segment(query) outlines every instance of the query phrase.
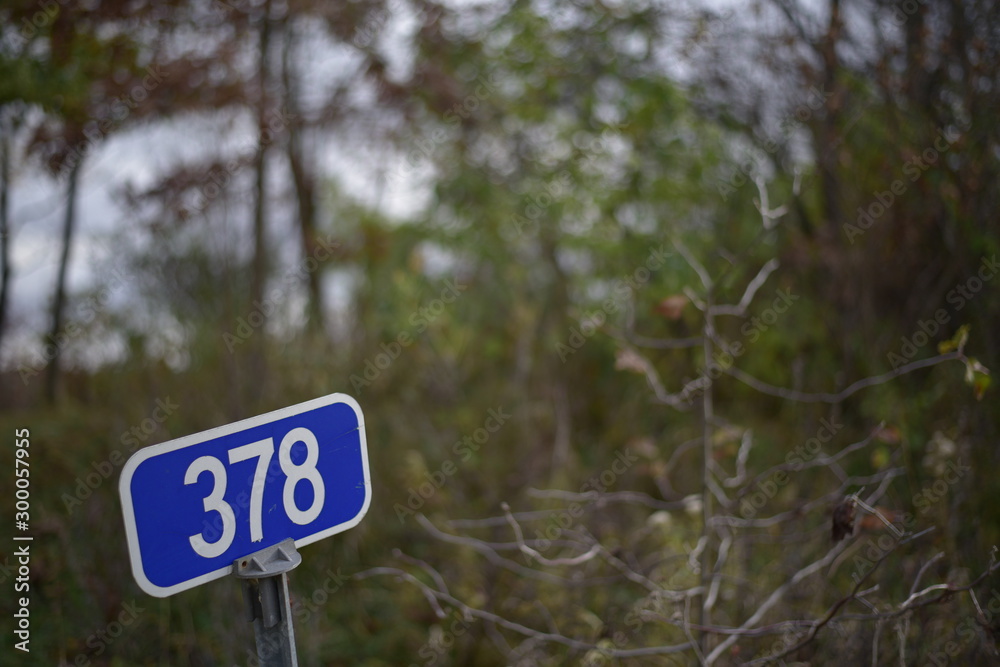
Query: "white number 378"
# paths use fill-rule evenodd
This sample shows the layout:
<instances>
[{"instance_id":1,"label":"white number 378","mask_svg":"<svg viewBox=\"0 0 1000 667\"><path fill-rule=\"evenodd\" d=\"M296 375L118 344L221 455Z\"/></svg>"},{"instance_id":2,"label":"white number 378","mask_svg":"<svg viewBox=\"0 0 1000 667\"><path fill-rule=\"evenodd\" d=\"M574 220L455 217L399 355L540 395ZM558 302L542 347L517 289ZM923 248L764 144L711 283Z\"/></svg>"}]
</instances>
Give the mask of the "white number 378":
<instances>
[{"instance_id":1,"label":"white number 378","mask_svg":"<svg viewBox=\"0 0 1000 667\"><path fill-rule=\"evenodd\" d=\"M324 482L317 468L319 446L315 435L308 428L298 427L288 432L281 441L278 450L279 465L286 477L283 489L283 506L288 517L296 524L305 525L317 518L322 510L325 498ZM189 541L195 552L206 559L222 555L232 544L236 534L236 519L232 506L224 500L227 483L226 465L214 456L203 456L194 460L187 469L184 480L185 485L195 484L203 473L210 473L214 481L211 493L202 500L205 512L218 512L222 522L221 536L215 541L209 543L200 532L190 536ZM268 438L229 450L228 457L230 464L257 458L250 500L250 522L251 542L263 540L262 517L262 504L267 471L274 453L274 438ZM313 499L309 507L302 509L297 506L294 495L297 484L303 480L311 484L313 489ZM306 459L299 464L292 462L291 449L299 441L306 446Z\"/></svg>"}]
</instances>

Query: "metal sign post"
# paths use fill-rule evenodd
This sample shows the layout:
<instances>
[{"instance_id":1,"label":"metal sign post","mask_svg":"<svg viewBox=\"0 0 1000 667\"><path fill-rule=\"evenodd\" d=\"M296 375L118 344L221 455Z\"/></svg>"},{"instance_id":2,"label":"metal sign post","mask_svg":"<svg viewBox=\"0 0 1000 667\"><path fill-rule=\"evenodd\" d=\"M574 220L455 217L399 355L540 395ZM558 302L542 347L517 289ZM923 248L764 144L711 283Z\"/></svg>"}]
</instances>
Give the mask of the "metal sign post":
<instances>
[{"instance_id":1,"label":"metal sign post","mask_svg":"<svg viewBox=\"0 0 1000 667\"><path fill-rule=\"evenodd\" d=\"M280 543L261 550L234 562L234 575L241 580L247 620L253 622L259 667L298 667L288 588L287 572L299 565L302 559L295 546L294 540L290 538Z\"/></svg>"}]
</instances>

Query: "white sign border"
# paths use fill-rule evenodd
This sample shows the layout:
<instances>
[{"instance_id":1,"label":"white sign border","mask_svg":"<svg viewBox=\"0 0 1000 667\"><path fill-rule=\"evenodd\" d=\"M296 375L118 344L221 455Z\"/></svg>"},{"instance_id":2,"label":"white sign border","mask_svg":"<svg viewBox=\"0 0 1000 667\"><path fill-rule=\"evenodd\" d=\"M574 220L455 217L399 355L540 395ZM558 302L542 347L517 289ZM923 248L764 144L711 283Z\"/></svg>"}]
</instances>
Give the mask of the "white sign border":
<instances>
[{"instance_id":1,"label":"white sign border","mask_svg":"<svg viewBox=\"0 0 1000 667\"><path fill-rule=\"evenodd\" d=\"M364 504L355 517L348 521L295 541L296 547L301 547L354 527L363 519L369 508L372 495L364 417L359 404L353 397L342 393L334 393L325 396L219 427L141 449L133 454L124 465L119 482L119 494L121 499L129 553L134 578L143 591L155 597L164 598L174 594L229 575L233 570L232 564L183 582L166 587L158 586L149 580L143 569L131 492L131 482L135 471L140 464L150 458L292 416L342 402L351 407L357 417L364 482L366 492Z\"/></svg>"}]
</instances>

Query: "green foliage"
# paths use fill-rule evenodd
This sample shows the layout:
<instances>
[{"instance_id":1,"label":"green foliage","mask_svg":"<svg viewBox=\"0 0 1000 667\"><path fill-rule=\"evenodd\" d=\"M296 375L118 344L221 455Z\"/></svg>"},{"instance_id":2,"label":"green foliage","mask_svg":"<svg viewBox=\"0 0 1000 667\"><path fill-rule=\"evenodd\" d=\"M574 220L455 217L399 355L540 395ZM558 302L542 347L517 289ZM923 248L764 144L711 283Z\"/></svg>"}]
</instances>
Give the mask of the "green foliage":
<instances>
[{"instance_id":1,"label":"green foliage","mask_svg":"<svg viewBox=\"0 0 1000 667\"><path fill-rule=\"evenodd\" d=\"M149 307L121 312L109 306L87 330L87 339L111 336L122 348L114 363L69 371L65 401L57 408L36 408L38 387L7 373L5 395L22 408L0 412L0 428L32 428L37 556L31 594L45 621L33 626L39 665L85 657L95 664L245 664L252 640L234 580L220 580L161 602L142 595L128 574L114 464L159 397L179 402L178 411L135 444L146 446L340 390L355 395L365 412L375 494L371 511L359 528L303 549L304 563L291 575L302 664L508 664L515 648L534 664L598 663L604 651L686 643L702 593L670 598L703 582L698 569L705 468L729 481L730 506L715 506L715 518L787 517L712 534L708 556L720 553L720 533L733 538L711 624L737 628L794 573L829 551L830 509L843 485L851 493L896 474L881 502L891 511L913 513L912 532L935 528L874 566L867 547L889 533L877 524L860 529L841 559L787 590L756 626L820 618L865 575L887 609L908 597L917 571L930 582L966 583L986 566L1000 523L990 471L998 463L989 369L997 368L995 283L987 281L931 335L920 328L997 246L994 210L968 179L992 173L980 105L971 132L856 239L844 232L941 128L942 99L921 106L866 72L839 71L836 84L864 113L853 119L826 107L801 128L817 157L835 153L838 219L830 219L829 165L774 164L766 184L772 207L788 206L780 223L763 225L754 180L733 177L733 146L763 135L739 136L664 71L666 15L653 7L581 3L570 7L517 1L504 8L462 7L424 16L414 39L413 81L380 80L379 95L406 94L401 150L430 174L430 203L404 221L392 220L326 182L327 209L316 230L337 240L337 256L313 269L337 292L326 332L305 327L301 268L285 261L287 247L272 248L269 287L281 288L265 324L238 333L255 308L248 289L256 271L225 210L179 220L167 187L139 198L154 211L136 225L146 250L114 245L131 290ZM84 124L143 60L142 39L83 20L65 36L61 15L36 36L37 49L0 53L0 103L32 104L60 122ZM871 610L855 600L809 647L786 658L826 665L869 659L877 635L879 664L899 660L892 643L903 636L910 656L941 650L938 640L975 612L967 595L909 612L892 631L861 616ZM956 352L956 360L866 388L837 402L786 400L715 370L701 343L673 348L660 342L701 337L709 324L698 303L739 304L749 284L773 259L778 262L742 313L712 316L710 350L721 369L737 368L769 386L806 394L830 393L895 367L888 353L905 354L908 362ZM542 632L553 628L589 647L528 641L516 631L443 605L443 617L403 578L365 576L326 592L331 570L349 576L380 566L399 567L431 587L437 570L456 600ZM572 503L537 491L592 492L604 473L607 492L640 492L649 504L586 496L578 523L561 525ZM678 411L653 397L654 379L672 394L708 375L713 422L701 422L702 394ZM570 567L547 564L520 551L505 506L544 559L575 558L585 537L597 538L605 552ZM734 663L783 651L780 633L743 637L719 662ZM134 600L145 611L119 640L97 649L92 638ZM833 465L790 467L815 440L810 462L865 442ZM975 465L940 494L934 485L956 460ZM494 414L510 415L482 441L474 440ZM472 544L475 538L519 565L513 569ZM662 664L666 657L621 658L617 664ZM449 535L470 538L434 539L420 516ZM714 279L707 288L681 247ZM623 473L611 468L625 451L634 459ZM978 644L962 653L971 662L983 656ZM823 423L838 424L829 438L817 436ZM903 353L920 330L927 341ZM3 497L14 491L9 476L0 482ZM746 433L754 445L741 460Z\"/></svg>"}]
</instances>

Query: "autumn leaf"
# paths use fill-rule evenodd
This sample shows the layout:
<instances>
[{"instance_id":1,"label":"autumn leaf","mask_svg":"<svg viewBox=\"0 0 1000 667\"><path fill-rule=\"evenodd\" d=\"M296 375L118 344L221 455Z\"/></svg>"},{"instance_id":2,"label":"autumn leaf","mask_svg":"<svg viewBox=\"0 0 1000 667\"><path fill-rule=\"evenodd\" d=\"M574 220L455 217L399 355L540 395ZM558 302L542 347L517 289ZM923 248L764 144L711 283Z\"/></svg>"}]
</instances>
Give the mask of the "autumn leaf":
<instances>
[{"instance_id":1,"label":"autumn leaf","mask_svg":"<svg viewBox=\"0 0 1000 667\"><path fill-rule=\"evenodd\" d=\"M973 387L974 395L977 401L981 399L991 384L990 371L975 358L970 358L966 360L966 367L965 382Z\"/></svg>"},{"instance_id":2,"label":"autumn leaf","mask_svg":"<svg viewBox=\"0 0 1000 667\"><path fill-rule=\"evenodd\" d=\"M980 401L991 384L991 379L989 375L983 374L978 374L973 382L974 395L977 401Z\"/></svg>"},{"instance_id":3,"label":"autumn leaf","mask_svg":"<svg viewBox=\"0 0 1000 667\"><path fill-rule=\"evenodd\" d=\"M939 353L944 354L954 350L962 350L967 341L970 329L970 325L967 324L960 327L954 336L950 340L939 343L938 348Z\"/></svg>"},{"instance_id":4,"label":"autumn leaf","mask_svg":"<svg viewBox=\"0 0 1000 667\"><path fill-rule=\"evenodd\" d=\"M677 294L666 297L655 306L654 310L668 319L677 320L681 318L684 309L690 300L683 294Z\"/></svg>"},{"instance_id":5,"label":"autumn leaf","mask_svg":"<svg viewBox=\"0 0 1000 667\"><path fill-rule=\"evenodd\" d=\"M901 435L899 429L894 426L882 426L877 428L874 434L874 437L883 442L890 444L898 444L901 440Z\"/></svg>"},{"instance_id":6,"label":"autumn leaf","mask_svg":"<svg viewBox=\"0 0 1000 667\"><path fill-rule=\"evenodd\" d=\"M871 463L874 468L880 470L890 463L890 452L884 447L879 447L874 449L871 455Z\"/></svg>"},{"instance_id":7,"label":"autumn leaf","mask_svg":"<svg viewBox=\"0 0 1000 667\"><path fill-rule=\"evenodd\" d=\"M615 370L627 370L641 373L645 373L647 369L647 364L646 360L633 350L628 348L618 350L616 355Z\"/></svg>"}]
</instances>

